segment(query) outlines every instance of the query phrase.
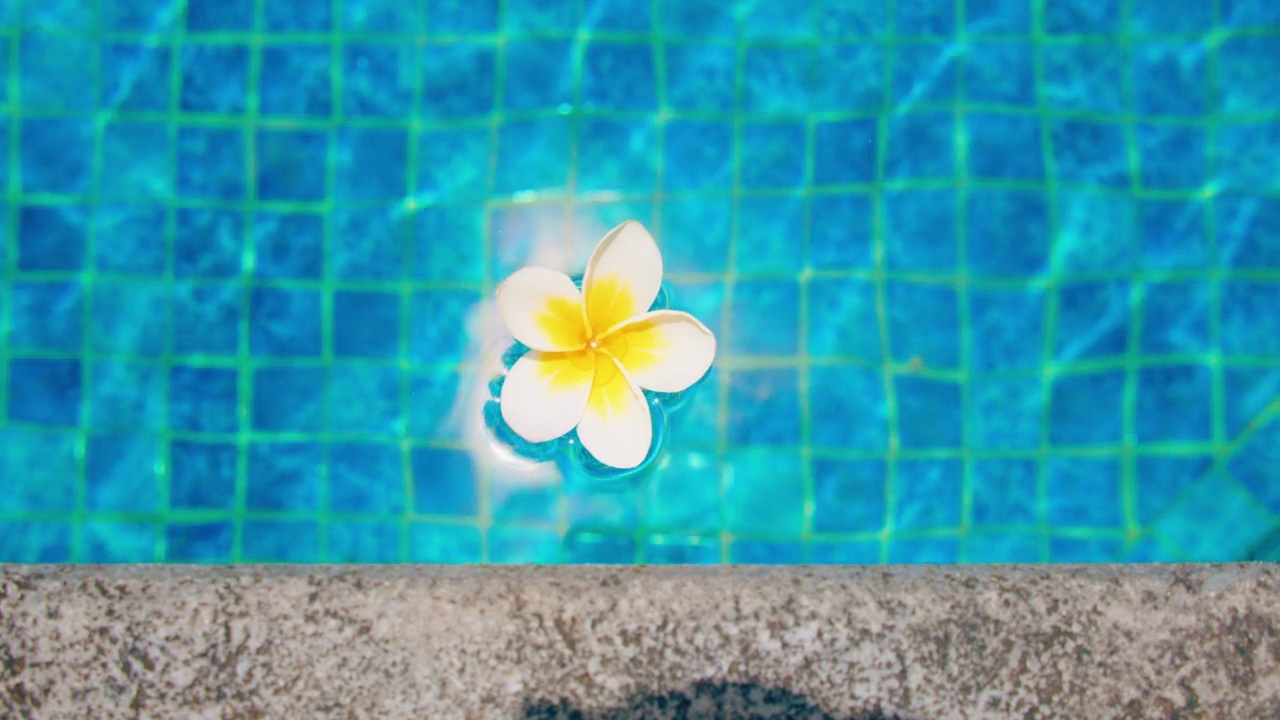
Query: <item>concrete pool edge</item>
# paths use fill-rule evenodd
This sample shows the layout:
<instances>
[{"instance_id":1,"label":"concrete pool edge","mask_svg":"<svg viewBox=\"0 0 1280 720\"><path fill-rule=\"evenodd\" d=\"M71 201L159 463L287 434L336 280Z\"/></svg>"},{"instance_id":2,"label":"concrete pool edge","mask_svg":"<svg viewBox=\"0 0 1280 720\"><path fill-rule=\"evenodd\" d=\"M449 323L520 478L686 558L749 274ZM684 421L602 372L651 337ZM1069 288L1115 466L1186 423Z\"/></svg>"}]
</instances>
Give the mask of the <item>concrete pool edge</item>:
<instances>
[{"instance_id":1,"label":"concrete pool edge","mask_svg":"<svg viewBox=\"0 0 1280 720\"><path fill-rule=\"evenodd\" d=\"M472 718L589 717L667 717L638 709L773 704L805 718L962 718L1085 717L1280 718L1280 565L634 567L244 566L0 566L0 715L7 717Z\"/></svg>"}]
</instances>

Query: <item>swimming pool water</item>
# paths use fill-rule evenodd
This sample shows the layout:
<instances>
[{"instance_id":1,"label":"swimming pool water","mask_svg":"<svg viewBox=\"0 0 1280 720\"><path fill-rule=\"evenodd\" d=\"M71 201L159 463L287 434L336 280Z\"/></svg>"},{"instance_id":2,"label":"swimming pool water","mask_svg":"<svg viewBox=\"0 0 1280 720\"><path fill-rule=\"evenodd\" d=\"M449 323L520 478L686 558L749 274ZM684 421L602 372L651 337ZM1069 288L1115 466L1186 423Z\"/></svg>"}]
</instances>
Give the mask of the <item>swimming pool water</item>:
<instances>
[{"instance_id":1,"label":"swimming pool water","mask_svg":"<svg viewBox=\"0 0 1280 720\"><path fill-rule=\"evenodd\" d=\"M1234 560L1274 553L1280 490L1280 6L1270 0L740 0L10 0L0 3L0 183L7 189L0 226L0 562L910 562ZM480 409L505 338L491 303L496 282L534 262L578 273L601 233L628 217L652 228L664 252L670 298L719 334L718 364L673 424L658 464L632 483L605 485L507 457L488 442Z\"/></svg>"}]
</instances>

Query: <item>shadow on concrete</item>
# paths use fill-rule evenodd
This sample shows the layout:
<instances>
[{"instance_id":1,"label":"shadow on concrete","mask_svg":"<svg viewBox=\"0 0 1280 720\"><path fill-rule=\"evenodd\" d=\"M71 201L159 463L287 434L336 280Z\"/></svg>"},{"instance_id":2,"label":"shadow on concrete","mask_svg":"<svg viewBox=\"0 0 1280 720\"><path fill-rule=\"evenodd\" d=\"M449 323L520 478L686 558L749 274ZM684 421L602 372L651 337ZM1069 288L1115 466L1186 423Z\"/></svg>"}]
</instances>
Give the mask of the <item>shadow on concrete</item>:
<instances>
[{"instance_id":1,"label":"shadow on concrete","mask_svg":"<svg viewBox=\"0 0 1280 720\"><path fill-rule=\"evenodd\" d=\"M783 689L765 687L749 683L720 683L702 682L682 691L635 696L622 707L601 711L585 712L574 707L567 701L554 702L541 700L527 704L522 717L527 720L901 720L898 716L875 713L839 717L828 714L802 696Z\"/></svg>"}]
</instances>

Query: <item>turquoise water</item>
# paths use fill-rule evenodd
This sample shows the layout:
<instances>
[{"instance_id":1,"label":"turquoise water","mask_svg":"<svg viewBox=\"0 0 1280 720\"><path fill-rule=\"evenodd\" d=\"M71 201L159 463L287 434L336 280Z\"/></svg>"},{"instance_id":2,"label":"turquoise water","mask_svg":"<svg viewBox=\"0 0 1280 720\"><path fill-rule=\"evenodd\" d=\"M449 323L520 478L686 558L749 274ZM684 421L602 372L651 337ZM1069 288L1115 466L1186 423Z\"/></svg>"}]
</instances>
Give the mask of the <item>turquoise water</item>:
<instances>
[{"instance_id":1,"label":"turquoise water","mask_svg":"<svg viewBox=\"0 0 1280 720\"><path fill-rule=\"evenodd\" d=\"M1007 562L1234 560L1275 554L1280 484L1280 6L1269 0L876 0L186 0L0 0L3 220L0 224L0 562ZM484 409L510 340L493 306L496 283L530 263L580 274L597 239L625 218L644 222L661 245L671 306L694 313L719 337L712 373L670 413L658 457L640 474L604 483L576 465L523 459L495 439Z\"/></svg>"}]
</instances>

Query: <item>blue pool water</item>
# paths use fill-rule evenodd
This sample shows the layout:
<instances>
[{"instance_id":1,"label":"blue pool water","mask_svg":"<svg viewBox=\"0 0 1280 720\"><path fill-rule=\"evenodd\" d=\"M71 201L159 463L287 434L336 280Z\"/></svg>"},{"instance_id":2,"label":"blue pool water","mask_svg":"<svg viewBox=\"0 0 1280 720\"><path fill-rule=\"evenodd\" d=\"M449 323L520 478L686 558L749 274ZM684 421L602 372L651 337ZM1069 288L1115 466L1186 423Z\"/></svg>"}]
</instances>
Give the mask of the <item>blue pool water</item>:
<instances>
[{"instance_id":1,"label":"blue pool water","mask_svg":"<svg viewBox=\"0 0 1280 720\"><path fill-rule=\"evenodd\" d=\"M7 189L0 218L0 562L911 562L1235 560L1274 553L1280 498L1280 12L1271 0L63 0L0 0L0 182ZM495 283L528 263L579 273L600 235L628 217L649 226L663 250L670 300L718 333L717 365L671 420L660 457L641 475L613 484L514 457L492 440L482 409L508 339L493 307Z\"/></svg>"}]
</instances>

